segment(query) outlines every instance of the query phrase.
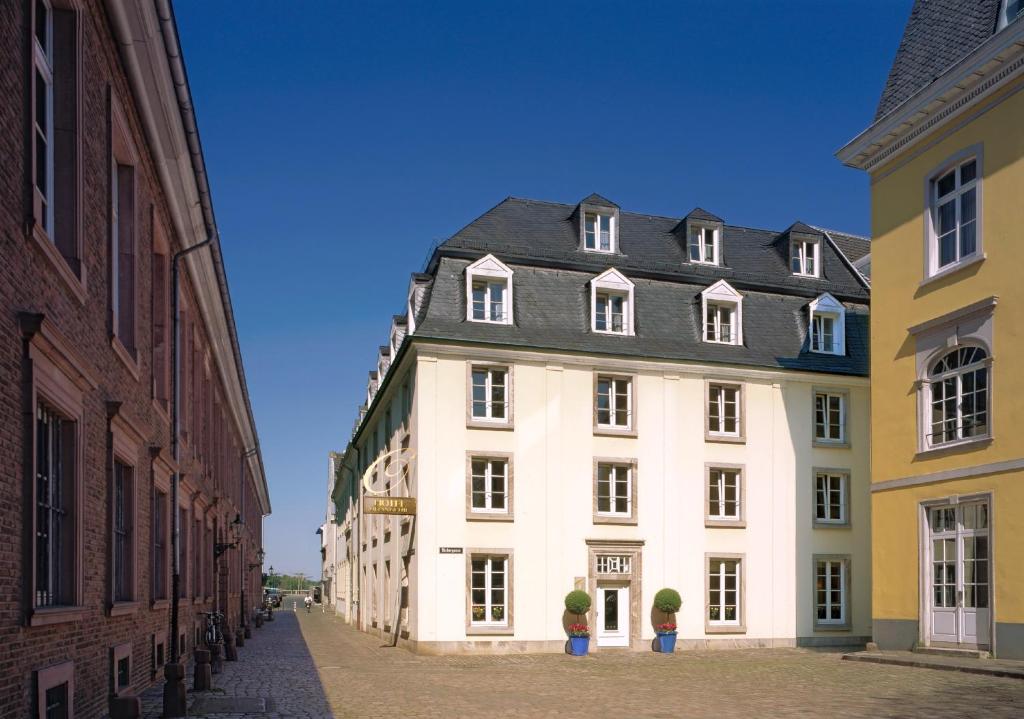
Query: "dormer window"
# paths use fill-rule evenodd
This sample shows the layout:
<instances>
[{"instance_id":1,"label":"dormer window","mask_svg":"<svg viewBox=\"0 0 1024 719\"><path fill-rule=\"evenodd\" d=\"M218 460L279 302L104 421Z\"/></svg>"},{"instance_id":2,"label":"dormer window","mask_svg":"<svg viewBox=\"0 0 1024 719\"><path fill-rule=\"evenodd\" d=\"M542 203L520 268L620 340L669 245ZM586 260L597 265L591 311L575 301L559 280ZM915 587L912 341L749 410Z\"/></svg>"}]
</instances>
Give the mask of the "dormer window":
<instances>
[{"instance_id":1,"label":"dormer window","mask_svg":"<svg viewBox=\"0 0 1024 719\"><path fill-rule=\"evenodd\" d=\"M794 275L810 277L820 277L820 242L819 238L803 237L796 237L791 239L790 248L791 269Z\"/></svg>"},{"instance_id":2,"label":"dormer window","mask_svg":"<svg viewBox=\"0 0 1024 719\"><path fill-rule=\"evenodd\" d=\"M703 342L737 345L742 345L742 295L722 279L702 292L703 334Z\"/></svg>"},{"instance_id":3,"label":"dormer window","mask_svg":"<svg viewBox=\"0 0 1024 719\"><path fill-rule=\"evenodd\" d=\"M692 263L719 265L719 256L720 230L717 226L695 224L691 224L689 230L689 258Z\"/></svg>"},{"instance_id":4,"label":"dormer window","mask_svg":"<svg viewBox=\"0 0 1024 719\"><path fill-rule=\"evenodd\" d=\"M584 239L585 249L589 251L604 252L610 253L615 251L614 246L614 229L615 219L613 215L587 211L584 215Z\"/></svg>"},{"instance_id":5,"label":"dormer window","mask_svg":"<svg viewBox=\"0 0 1024 719\"><path fill-rule=\"evenodd\" d=\"M828 354L845 355L845 307L830 294L824 293L809 304L809 346L811 352Z\"/></svg>"},{"instance_id":6,"label":"dormer window","mask_svg":"<svg viewBox=\"0 0 1024 719\"><path fill-rule=\"evenodd\" d=\"M1001 0L999 13L997 21L997 31L1001 30L1011 23L1024 16L1024 0Z\"/></svg>"},{"instance_id":7,"label":"dormer window","mask_svg":"<svg viewBox=\"0 0 1024 719\"><path fill-rule=\"evenodd\" d=\"M616 270L610 269L591 281L591 305L592 331L613 334L634 335L633 325L634 309L633 304L634 284Z\"/></svg>"},{"instance_id":8,"label":"dormer window","mask_svg":"<svg viewBox=\"0 0 1024 719\"><path fill-rule=\"evenodd\" d=\"M503 324L512 324L512 270L492 255L487 255L467 267L466 274L467 308L467 321Z\"/></svg>"}]
</instances>

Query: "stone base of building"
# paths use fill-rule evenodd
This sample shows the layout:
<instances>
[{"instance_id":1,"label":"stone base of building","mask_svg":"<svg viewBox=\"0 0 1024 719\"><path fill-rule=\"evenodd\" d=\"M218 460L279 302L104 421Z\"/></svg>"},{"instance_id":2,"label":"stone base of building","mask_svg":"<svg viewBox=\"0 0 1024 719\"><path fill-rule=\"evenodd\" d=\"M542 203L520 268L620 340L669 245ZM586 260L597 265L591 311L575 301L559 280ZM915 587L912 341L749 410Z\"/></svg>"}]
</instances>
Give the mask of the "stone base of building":
<instances>
[{"instance_id":1,"label":"stone base of building","mask_svg":"<svg viewBox=\"0 0 1024 719\"><path fill-rule=\"evenodd\" d=\"M917 620L902 620L873 618L873 639L880 650L912 650L917 644L919 640L919 625Z\"/></svg>"},{"instance_id":2,"label":"stone base of building","mask_svg":"<svg viewBox=\"0 0 1024 719\"><path fill-rule=\"evenodd\" d=\"M995 651L994 656L999 659L1024 660L1024 624L996 622L995 629L996 639L994 647Z\"/></svg>"}]
</instances>

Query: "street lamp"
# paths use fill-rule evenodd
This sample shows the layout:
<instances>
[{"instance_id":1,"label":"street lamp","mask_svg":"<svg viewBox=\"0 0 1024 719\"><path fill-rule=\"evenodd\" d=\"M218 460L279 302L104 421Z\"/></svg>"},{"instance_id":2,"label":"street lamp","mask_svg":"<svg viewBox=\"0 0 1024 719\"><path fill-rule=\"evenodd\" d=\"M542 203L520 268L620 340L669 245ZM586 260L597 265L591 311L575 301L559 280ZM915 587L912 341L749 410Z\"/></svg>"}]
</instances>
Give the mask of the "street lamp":
<instances>
[{"instance_id":1,"label":"street lamp","mask_svg":"<svg viewBox=\"0 0 1024 719\"><path fill-rule=\"evenodd\" d=\"M262 566L265 555L265 551L261 548L256 552L256 556L257 562L248 564L248 568L250 571L257 568Z\"/></svg>"},{"instance_id":2,"label":"street lamp","mask_svg":"<svg viewBox=\"0 0 1024 719\"><path fill-rule=\"evenodd\" d=\"M215 559L220 557L229 549L236 547L241 539L242 525L240 514L236 514L235 519L229 524L234 541L229 543L215 543L214 552Z\"/></svg>"}]
</instances>

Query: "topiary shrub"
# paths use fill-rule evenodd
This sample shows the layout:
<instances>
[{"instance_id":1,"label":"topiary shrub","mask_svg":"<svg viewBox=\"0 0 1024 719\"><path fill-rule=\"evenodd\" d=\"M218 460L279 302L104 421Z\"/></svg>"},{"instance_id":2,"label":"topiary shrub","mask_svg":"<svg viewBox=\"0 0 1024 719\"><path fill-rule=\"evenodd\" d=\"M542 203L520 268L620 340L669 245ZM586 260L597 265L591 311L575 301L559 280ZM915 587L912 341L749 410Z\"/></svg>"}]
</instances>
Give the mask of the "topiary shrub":
<instances>
[{"instance_id":1,"label":"topiary shrub","mask_svg":"<svg viewBox=\"0 0 1024 719\"><path fill-rule=\"evenodd\" d=\"M663 588L657 592L654 598L654 607L663 613L670 614L678 611L681 606L682 601L680 595L676 590L669 588Z\"/></svg>"},{"instance_id":2,"label":"topiary shrub","mask_svg":"<svg viewBox=\"0 0 1024 719\"><path fill-rule=\"evenodd\" d=\"M591 606L591 598L585 591L579 590L574 590L567 594L565 598L565 607L571 613L578 615L582 615L586 613Z\"/></svg>"}]
</instances>

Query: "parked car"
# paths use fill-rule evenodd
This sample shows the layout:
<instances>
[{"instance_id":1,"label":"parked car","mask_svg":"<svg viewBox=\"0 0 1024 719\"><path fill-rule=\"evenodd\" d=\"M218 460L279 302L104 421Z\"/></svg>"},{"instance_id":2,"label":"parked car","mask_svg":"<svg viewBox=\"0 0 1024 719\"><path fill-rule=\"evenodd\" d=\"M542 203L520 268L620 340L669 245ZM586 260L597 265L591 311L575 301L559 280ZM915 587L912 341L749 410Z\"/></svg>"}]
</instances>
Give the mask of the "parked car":
<instances>
[{"instance_id":1,"label":"parked car","mask_svg":"<svg viewBox=\"0 0 1024 719\"><path fill-rule=\"evenodd\" d=\"M271 607L278 608L281 606L282 596L278 588L268 588L266 591L266 598L268 603Z\"/></svg>"}]
</instances>

